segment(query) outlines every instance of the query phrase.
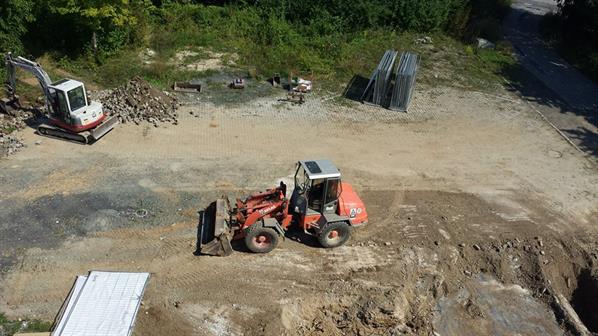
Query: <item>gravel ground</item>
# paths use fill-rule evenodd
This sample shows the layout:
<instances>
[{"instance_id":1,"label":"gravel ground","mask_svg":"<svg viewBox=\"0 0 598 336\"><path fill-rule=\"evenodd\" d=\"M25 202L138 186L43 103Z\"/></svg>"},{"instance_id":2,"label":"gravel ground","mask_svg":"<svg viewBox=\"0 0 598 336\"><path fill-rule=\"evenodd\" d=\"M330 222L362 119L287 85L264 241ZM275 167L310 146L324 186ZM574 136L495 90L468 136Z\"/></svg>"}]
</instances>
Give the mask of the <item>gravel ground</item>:
<instances>
[{"instance_id":1,"label":"gravel ground","mask_svg":"<svg viewBox=\"0 0 598 336\"><path fill-rule=\"evenodd\" d=\"M385 334L452 335L534 335L576 333L570 319L555 304L561 294L593 332L596 319L583 297L593 298L598 251L596 241L598 178L594 167L548 126L528 105L506 91L494 94L438 89L417 93L410 113L406 114L310 95L302 106L279 103L275 94L239 104L218 105L208 101L182 106L178 125L121 125L90 147L46 139L40 146L27 146L20 153L0 162L0 253L3 273L0 283L0 310L12 318L26 317L52 320L76 276L91 269L152 271L152 275L136 325L135 335L358 335ZM263 256L246 253L240 246L231 258L194 257L197 211L223 192L235 196L273 186L291 177L296 159L331 158L365 201L371 222L355 232L348 246L333 250L319 249L313 240L294 231L274 252ZM27 129L18 133L28 145L39 138Z\"/></svg>"}]
</instances>

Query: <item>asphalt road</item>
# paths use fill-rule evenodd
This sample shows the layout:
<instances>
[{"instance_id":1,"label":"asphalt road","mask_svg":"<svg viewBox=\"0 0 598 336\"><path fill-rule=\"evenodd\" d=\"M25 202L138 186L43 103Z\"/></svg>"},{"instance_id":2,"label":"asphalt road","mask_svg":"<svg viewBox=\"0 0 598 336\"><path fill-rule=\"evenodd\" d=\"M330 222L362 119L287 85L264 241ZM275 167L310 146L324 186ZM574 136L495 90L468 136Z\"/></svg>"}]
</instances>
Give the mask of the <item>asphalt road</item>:
<instances>
[{"instance_id":1,"label":"asphalt road","mask_svg":"<svg viewBox=\"0 0 598 336\"><path fill-rule=\"evenodd\" d=\"M505 37L512 43L522 67L530 74L532 78L525 78L520 75L512 75L511 81L515 83L514 87L540 112L578 147L594 157L598 156L598 85L590 80L560 57L557 53L545 44L539 36L539 24L542 16L549 12L557 10L556 2L548 0L520 0L513 4L511 13L504 22L504 29Z\"/></svg>"}]
</instances>

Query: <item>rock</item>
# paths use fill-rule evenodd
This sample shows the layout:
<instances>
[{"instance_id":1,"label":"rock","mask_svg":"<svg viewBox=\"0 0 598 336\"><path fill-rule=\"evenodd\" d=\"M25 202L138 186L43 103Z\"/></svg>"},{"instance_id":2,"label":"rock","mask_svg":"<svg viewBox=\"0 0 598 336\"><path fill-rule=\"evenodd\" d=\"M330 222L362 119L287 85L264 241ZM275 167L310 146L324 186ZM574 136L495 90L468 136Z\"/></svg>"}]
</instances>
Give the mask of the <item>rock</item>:
<instances>
[{"instance_id":1,"label":"rock","mask_svg":"<svg viewBox=\"0 0 598 336\"><path fill-rule=\"evenodd\" d=\"M545 251L541 251L539 252L541 255L545 255Z\"/></svg>"},{"instance_id":2,"label":"rock","mask_svg":"<svg viewBox=\"0 0 598 336\"><path fill-rule=\"evenodd\" d=\"M385 246L389 246L393 244L390 242L385 242L384 244Z\"/></svg>"},{"instance_id":3,"label":"rock","mask_svg":"<svg viewBox=\"0 0 598 336\"><path fill-rule=\"evenodd\" d=\"M102 102L105 110L108 114L115 115L124 123L128 121L133 121L136 125L145 120L154 125L159 122L170 122L177 125L178 114L175 112L179 105L176 98L152 87L149 83L139 77L135 77L124 86L118 88L113 90L100 91L92 93L93 98Z\"/></svg>"},{"instance_id":4,"label":"rock","mask_svg":"<svg viewBox=\"0 0 598 336\"><path fill-rule=\"evenodd\" d=\"M493 43L485 39L481 38L477 38L477 47L481 49L495 49L496 45Z\"/></svg>"},{"instance_id":5,"label":"rock","mask_svg":"<svg viewBox=\"0 0 598 336\"><path fill-rule=\"evenodd\" d=\"M464 270L463 273L467 276L471 276L472 274L470 271L466 270Z\"/></svg>"},{"instance_id":6,"label":"rock","mask_svg":"<svg viewBox=\"0 0 598 336\"><path fill-rule=\"evenodd\" d=\"M42 140L37 140L36 142L35 140L35 145L41 145L42 144Z\"/></svg>"},{"instance_id":7,"label":"rock","mask_svg":"<svg viewBox=\"0 0 598 336\"><path fill-rule=\"evenodd\" d=\"M428 36L423 36L425 37L418 38L414 41L418 44L431 44L433 43L432 38Z\"/></svg>"},{"instance_id":8,"label":"rock","mask_svg":"<svg viewBox=\"0 0 598 336\"><path fill-rule=\"evenodd\" d=\"M480 246L476 244L472 244L474 245L472 246L474 249L479 251L480 250L481 250Z\"/></svg>"}]
</instances>

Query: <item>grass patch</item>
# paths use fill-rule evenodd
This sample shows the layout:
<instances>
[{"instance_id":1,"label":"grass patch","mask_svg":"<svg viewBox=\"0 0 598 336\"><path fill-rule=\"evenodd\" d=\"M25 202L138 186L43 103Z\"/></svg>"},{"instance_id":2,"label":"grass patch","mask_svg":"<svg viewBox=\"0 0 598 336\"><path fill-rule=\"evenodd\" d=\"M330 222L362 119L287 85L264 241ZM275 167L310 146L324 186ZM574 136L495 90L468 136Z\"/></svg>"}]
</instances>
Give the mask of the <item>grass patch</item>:
<instances>
[{"instance_id":1,"label":"grass patch","mask_svg":"<svg viewBox=\"0 0 598 336\"><path fill-rule=\"evenodd\" d=\"M171 86L175 80L187 80L213 77L218 70L192 71L185 66L210 57L210 52L224 53L222 60L225 65L235 55L235 72L242 72L256 79L269 78L274 73L280 73L283 78L297 76L314 80L316 89L337 93L341 93L347 82L356 74L368 78L386 49L417 52L421 57L421 65L418 82L428 86L447 85L482 90L495 87L500 82L501 68L514 62L507 47L494 50L476 50L441 32L431 33L433 44L417 44L414 40L423 35L412 32L398 32L387 29L368 29L357 31L342 29L335 26L333 21L320 21L301 24L295 24L273 14L265 15L251 6L238 8L184 4L171 4L161 7L153 16L152 28L145 46L117 52L99 62L86 55L75 60L56 58L56 65L76 75L108 88L125 84L133 76L140 76L163 89ZM192 51L198 53L184 58L181 64L174 64L173 59L181 50ZM150 48L156 53L145 63L140 55L145 48Z\"/></svg>"},{"instance_id":2,"label":"grass patch","mask_svg":"<svg viewBox=\"0 0 598 336\"><path fill-rule=\"evenodd\" d=\"M49 331L52 326L52 322L41 321L36 319L32 320L27 320L19 321L9 320L4 314L0 313L0 335L4 335L11 336L19 332L45 332Z\"/></svg>"}]
</instances>

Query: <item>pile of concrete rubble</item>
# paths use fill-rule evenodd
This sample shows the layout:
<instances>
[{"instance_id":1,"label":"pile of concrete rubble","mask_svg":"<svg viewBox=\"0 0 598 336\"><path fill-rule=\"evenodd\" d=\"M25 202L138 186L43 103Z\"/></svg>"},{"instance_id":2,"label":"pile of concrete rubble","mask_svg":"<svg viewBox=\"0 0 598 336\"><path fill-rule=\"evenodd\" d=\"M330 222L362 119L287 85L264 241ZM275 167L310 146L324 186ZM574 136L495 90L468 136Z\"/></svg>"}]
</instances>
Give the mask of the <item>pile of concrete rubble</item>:
<instances>
[{"instance_id":1,"label":"pile of concrete rubble","mask_svg":"<svg viewBox=\"0 0 598 336\"><path fill-rule=\"evenodd\" d=\"M176 111L180 104L174 96L153 87L147 82L139 77L135 77L125 85L116 89L97 92L93 93L93 99L102 102L104 111L112 115L117 115L121 123L132 122L139 124L145 121L150 123L157 127L159 123L167 123L178 124L178 114Z\"/></svg>"},{"instance_id":2,"label":"pile of concrete rubble","mask_svg":"<svg viewBox=\"0 0 598 336\"><path fill-rule=\"evenodd\" d=\"M27 126L25 122L26 120L34 118L34 114L35 113L23 110L19 110L13 115L11 115L0 113L0 157L11 155L15 153L25 146L18 137L10 134L14 131L23 129Z\"/></svg>"}]
</instances>

